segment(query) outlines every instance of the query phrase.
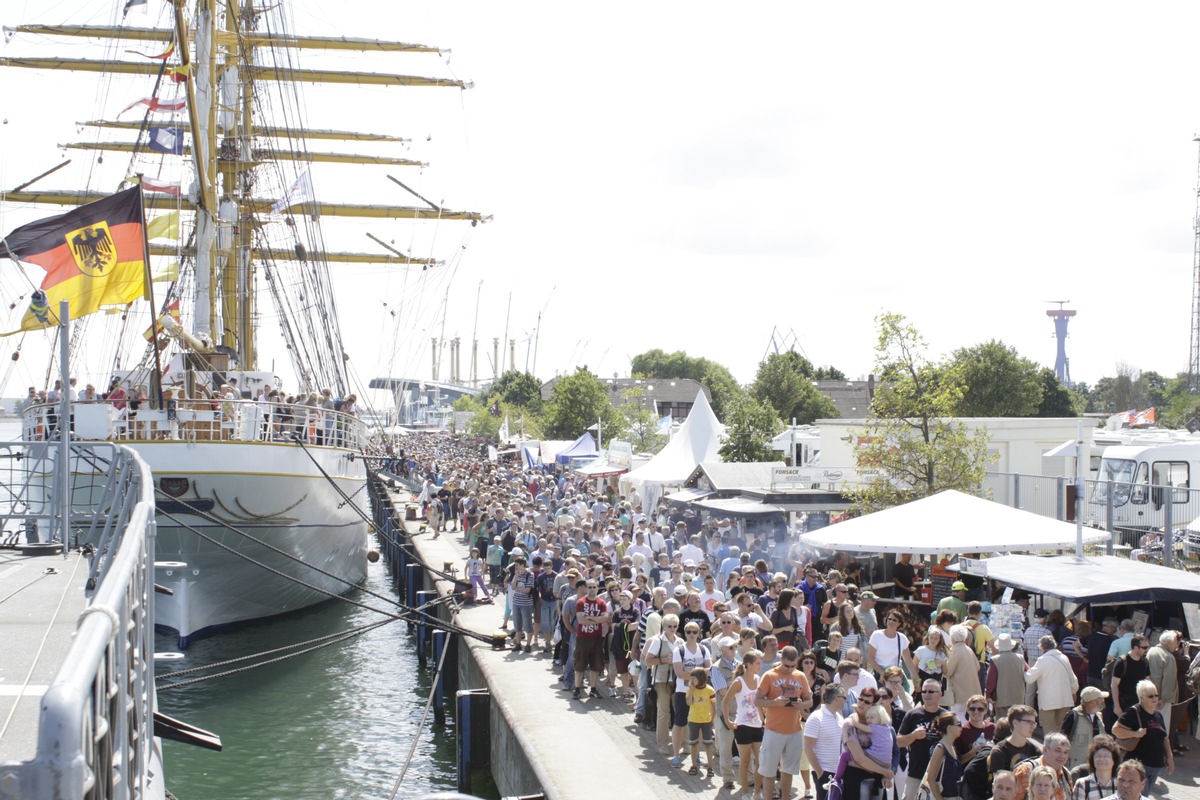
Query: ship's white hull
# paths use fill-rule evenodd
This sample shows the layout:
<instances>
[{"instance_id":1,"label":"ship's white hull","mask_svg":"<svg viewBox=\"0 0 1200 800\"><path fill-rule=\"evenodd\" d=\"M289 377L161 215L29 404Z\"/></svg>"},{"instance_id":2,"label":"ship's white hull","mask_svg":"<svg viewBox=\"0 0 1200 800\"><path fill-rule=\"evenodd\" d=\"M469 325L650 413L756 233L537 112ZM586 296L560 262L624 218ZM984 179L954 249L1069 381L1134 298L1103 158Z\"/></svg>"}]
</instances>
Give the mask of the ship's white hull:
<instances>
[{"instance_id":1,"label":"ship's white hull","mask_svg":"<svg viewBox=\"0 0 1200 800\"><path fill-rule=\"evenodd\" d=\"M366 472L364 463L347 449L273 442L201 441L129 442L151 466L157 491L156 583L173 593L155 595L156 626L177 632L182 647L196 637L236 623L294 611L345 593L365 579L368 543Z\"/></svg>"}]
</instances>

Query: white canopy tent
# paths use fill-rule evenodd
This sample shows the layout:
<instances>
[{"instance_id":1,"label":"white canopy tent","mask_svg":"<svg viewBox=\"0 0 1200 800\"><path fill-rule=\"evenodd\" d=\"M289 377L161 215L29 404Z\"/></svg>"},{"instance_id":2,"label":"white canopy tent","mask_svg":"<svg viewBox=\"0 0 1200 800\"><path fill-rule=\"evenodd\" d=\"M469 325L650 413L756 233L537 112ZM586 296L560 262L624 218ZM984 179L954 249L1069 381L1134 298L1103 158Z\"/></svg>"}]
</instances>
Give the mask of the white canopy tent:
<instances>
[{"instance_id":1,"label":"white canopy tent","mask_svg":"<svg viewBox=\"0 0 1200 800\"><path fill-rule=\"evenodd\" d=\"M804 534L800 538L804 544L815 547L856 552L889 553L917 553L1000 552L1074 549L1078 531L1075 524L1063 522L953 490L946 490L928 497ZM1084 544L1105 541L1110 534L1085 527L1083 533Z\"/></svg>"},{"instance_id":2,"label":"white canopy tent","mask_svg":"<svg viewBox=\"0 0 1200 800\"><path fill-rule=\"evenodd\" d=\"M621 478L620 485L623 494L628 494L631 488L636 487L643 500L643 507L648 513L655 508L664 488L683 485L701 462L720 460L719 451L723 427L714 414L705 394L700 391L687 418L667 445L649 461Z\"/></svg>"},{"instance_id":3,"label":"white canopy tent","mask_svg":"<svg viewBox=\"0 0 1200 800\"><path fill-rule=\"evenodd\" d=\"M1159 601L1198 603L1200 599L1200 577L1184 571L1112 556L1095 556L1078 559L1073 555L1046 557L1026 555L1010 555L990 558L975 563L979 569L964 570L972 574L985 574L989 578L1028 591L1058 597L1071 602L1096 604Z\"/></svg>"}]
</instances>

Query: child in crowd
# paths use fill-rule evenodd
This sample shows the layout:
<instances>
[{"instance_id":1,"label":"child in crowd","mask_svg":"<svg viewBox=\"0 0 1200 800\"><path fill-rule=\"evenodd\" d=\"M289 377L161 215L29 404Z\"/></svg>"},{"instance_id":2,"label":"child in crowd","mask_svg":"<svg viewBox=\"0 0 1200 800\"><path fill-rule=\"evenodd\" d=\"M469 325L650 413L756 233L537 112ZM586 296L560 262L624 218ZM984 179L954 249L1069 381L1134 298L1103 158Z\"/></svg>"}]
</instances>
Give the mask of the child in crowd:
<instances>
[{"instance_id":1,"label":"child in crowd","mask_svg":"<svg viewBox=\"0 0 1200 800\"><path fill-rule=\"evenodd\" d=\"M493 540L487 551L487 563L489 570L490 583L494 587L500 583L502 576L502 565L505 552L501 544L501 538L497 535Z\"/></svg>"},{"instance_id":2,"label":"child in crowd","mask_svg":"<svg viewBox=\"0 0 1200 800\"><path fill-rule=\"evenodd\" d=\"M688 774L697 775L699 771L699 747L702 740L705 748L707 768L706 776L711 779L714 775L713 764L713 724L715 701L715 691L708 681L708 672L702 667L697 667L690 672L690 681L687 693L689 743L691 748L691 766Z\"/></svg>"},{"instance_id":3,"label":"child in crowd","mask_svg":"<svg viewBox=\"0 0 1200 800\"><path fill-rule=\"evenodd\" d=\"M864 746L864 753L870 758L886 769L892 769L893 743L893 734L890 715L885 703L876 703L868 707L864 715L864 719L860 721L856 712L848 718L848 724L856 730L869 735L869 744ZM843 752L835 774L835 779L840 782L847 767L854 758L848 749ZM892 789L893 780L885 776L883 782L884 789Z\"/></svg>"},{"instance_id":4,"label":"child in crowd","mask_svg":"<svg viewBox=\"0 0 1200 800\"><path fill-rule=\"evenodd\" d=\"M484 562L479 556L479 548L471 548L470 555L466 562L466 572L469 578L476 602L491 602L490 596L484 584L483 576Z\"/></svg>"}]
</instances>

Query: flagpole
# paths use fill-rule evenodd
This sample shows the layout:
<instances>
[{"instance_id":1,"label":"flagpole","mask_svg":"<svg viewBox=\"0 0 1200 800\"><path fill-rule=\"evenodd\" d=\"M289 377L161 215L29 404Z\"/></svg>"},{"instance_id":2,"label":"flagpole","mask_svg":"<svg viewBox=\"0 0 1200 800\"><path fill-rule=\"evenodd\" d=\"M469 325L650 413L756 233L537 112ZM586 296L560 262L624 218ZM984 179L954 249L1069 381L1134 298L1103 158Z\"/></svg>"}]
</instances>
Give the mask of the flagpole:
<instances>
[{"instance_id":1,"label":"flagpole","mask_svg":"<svg viewBox=\"0 0 1200 800\"><path fill-rule=\"evenodd\" d=\"M144 189L139 181L138 186L138 210L141 226L143 245L143 258L146 286L146 297L149 301L152 318L152 344L155 368L150 381L150 387L152 395L152 407L156 409L164 409L164 404L162 384L162 373L158 343L160 328L159 314L154 300L153 285L147 227L145 218L144 199Z\"/></svg>"}]
</instances>

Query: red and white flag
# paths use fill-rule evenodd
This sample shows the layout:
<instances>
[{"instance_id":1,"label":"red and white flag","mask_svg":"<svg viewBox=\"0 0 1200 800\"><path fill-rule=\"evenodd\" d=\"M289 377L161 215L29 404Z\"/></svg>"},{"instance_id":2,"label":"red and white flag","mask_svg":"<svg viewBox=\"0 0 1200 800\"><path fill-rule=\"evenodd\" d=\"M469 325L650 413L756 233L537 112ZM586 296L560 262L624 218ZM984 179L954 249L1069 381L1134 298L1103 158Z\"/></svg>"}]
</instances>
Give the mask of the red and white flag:
<instances>
[{"instance_id":1,"label":"red and white flag","mask_svg":"<svg viewBox=\"0 0 1200 800\"><path fill-rule=\"evenodd\" d=\"M146 192L166 194L177 197L180 196L181 188L179 183L169 183L157 181L153 179L142 177L139 181Z\"/></svg>"},{"instance_id":2,"label":"red and white flag","mask_svg":"<svg viewBox=\"0 0 1200 800\"><path fill-rule=\"evenodd\" d=\"M182 98L177 100L164 100L153 97L146 97L138 100L128 106L118 113L117 117L139 105L146 105L151 112L160 111L167 111L172 112L181 110L186 107L186 98Z\"/></svg>"}]
</instances>

